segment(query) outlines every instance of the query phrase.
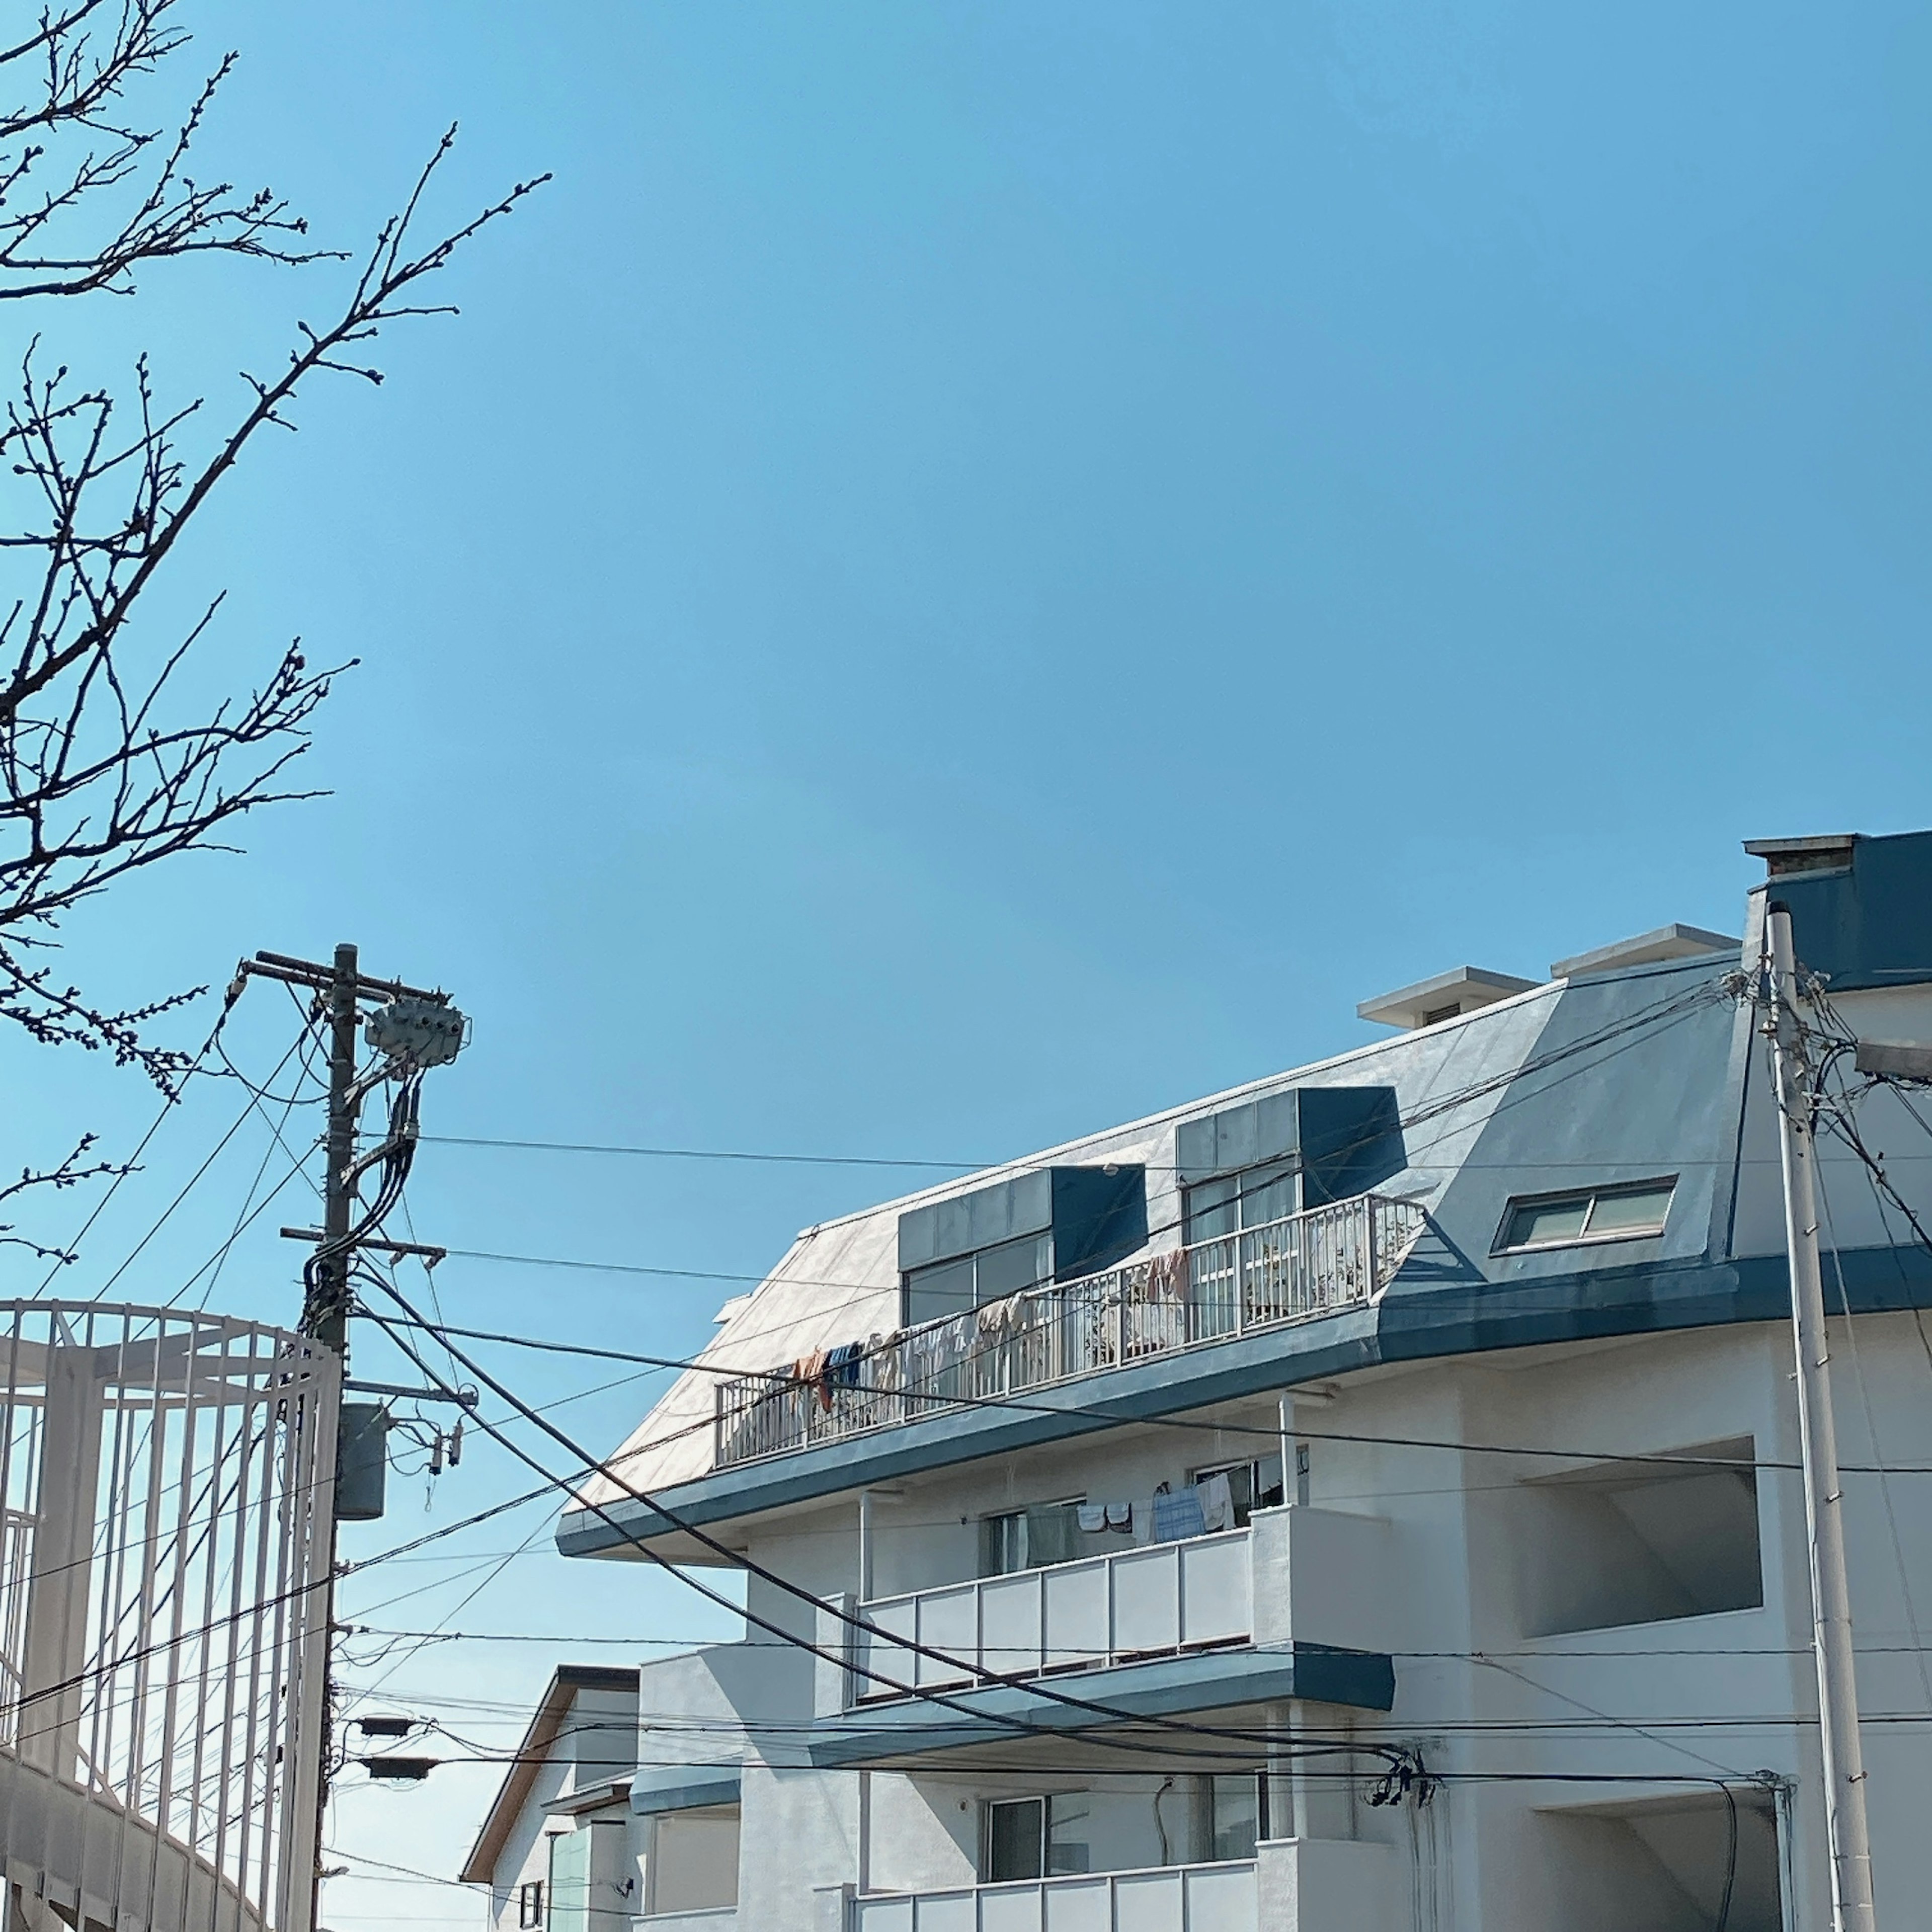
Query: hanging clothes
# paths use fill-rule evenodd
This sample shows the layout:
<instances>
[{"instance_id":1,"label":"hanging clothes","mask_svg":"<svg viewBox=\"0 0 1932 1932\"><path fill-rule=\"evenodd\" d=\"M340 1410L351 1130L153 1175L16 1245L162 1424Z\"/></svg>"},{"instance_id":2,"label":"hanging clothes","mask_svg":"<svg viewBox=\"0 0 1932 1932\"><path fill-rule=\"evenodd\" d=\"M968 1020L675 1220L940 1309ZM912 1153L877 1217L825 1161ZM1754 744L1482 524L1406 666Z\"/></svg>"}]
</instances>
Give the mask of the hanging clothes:
<instances>
[{"instance_id":1,"label":"hanging clothes","mask_svg":"<svg viewBox=\"0 0 1932 1932\"><path fill-rule=\"evenodd\" d=\"M1076 1507L1077 1527L1083 1533L1101 1532L1106 1527L1108 1511L1106 1505L1082 1503Z\"/></svg>"},{"instance_id":2,"label":"hanging clothes","mask_svg":"<svg viewBox=\"0 0 1932 1932\"><path fill-rule=\"evenodd\" d=\"M1223 1472L1207 1478L1196 1486L1201 1506L1204 1531L1211 1533L1233 1530L1237 1526L1233 1496L1228 1474Z\"/></svg>"},{"instance_id":3,"label":"hanging clothes","mask_svg":"<svg viewBox=\"0 0 1932 1932\"><path fill-rule=\"evenodd\" d=\"M1110 1502L1105 1505L1105 1519L1106 1527L1112 1530L1125 1532L1131 1528L1133 1504L1125 1502Z\"/></svg>"},{"instance_id":4,"label":"hanging clothes","mask_svg":"<svg viewBox=\"0 0 1932 1932\"><path fill-rule=\"evenodd\" d=\"M816 1394L822 1410L829 1412L832 1406L831 1388L826 1376L827 1352L820 1348L803 1358L795 1366L795 1373L799 1382Z\"/></svg>"},{"instance_id":5,"label":"hanging clothes","mask_svg":"<svg viewBox=\"0 0 1932 1932\"><path fill-rule=\"evenodd\" d=\"M832 1386L850 1388L858 1386L860 1365L866 1353L866 1344L856 1342L836 1346L826 1354L825 1365L825 1379Z\"/></svg>"},{"instance_id":6,"label":"hanging clothes","mask_svg":"<svg viewBox=\"0 0 1932 1932\"><path fill-rule=\"evenodd\" d=\"M1153 1498L1153 1540L1157 1543L1186 1540L1205 1533L1202 1504L1198 1492L1192 1485L1174 1492L1164 1483L1156 1492Z\"/></svg>"}]
</instances>

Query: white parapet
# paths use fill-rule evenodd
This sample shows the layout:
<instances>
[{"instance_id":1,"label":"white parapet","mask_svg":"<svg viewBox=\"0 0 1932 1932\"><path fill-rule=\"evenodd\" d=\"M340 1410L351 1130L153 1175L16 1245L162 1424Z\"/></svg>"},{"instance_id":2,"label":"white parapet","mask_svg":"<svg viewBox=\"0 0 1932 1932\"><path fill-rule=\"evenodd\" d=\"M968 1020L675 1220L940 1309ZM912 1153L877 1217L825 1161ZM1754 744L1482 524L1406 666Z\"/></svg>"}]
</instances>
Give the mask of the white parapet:
<instances>
[{"instance_id":1,"label":"white parapet","mask_svg":"<svg viewBox=\"0 0 1932 1932\"><path fill-rule=\"evenodd\" d=\"M1378 1843L1359 1840L1300 1838L1264 1841L1258 1846L1255 1865L1258 1932L1386 1932L1407 1921L1398 1912L1397 1870L1393 1848Z\"/></svg>"}]
</instances>

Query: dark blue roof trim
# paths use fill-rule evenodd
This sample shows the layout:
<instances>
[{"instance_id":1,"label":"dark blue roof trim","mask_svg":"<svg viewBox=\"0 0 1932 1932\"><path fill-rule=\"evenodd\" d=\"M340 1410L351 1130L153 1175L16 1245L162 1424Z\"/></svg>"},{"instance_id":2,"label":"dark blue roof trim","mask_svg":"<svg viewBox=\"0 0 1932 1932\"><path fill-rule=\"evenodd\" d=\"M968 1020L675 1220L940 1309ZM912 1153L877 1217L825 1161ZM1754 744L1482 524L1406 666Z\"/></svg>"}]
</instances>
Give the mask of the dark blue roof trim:
<instances>
[{"instance_id":1,"label":"dark blue roof trim","mask_svg":"<svg viewBox=\"0 0 1932 1932\"><path fill-rule=\"evenodd\" d=\"M686 1521L706 1526L940 1467L1324 1378L1378 1364L1744 1322L1789 1318L1786 1264L1781 1255L1724 1263L1648 1262L1496 1282L1436 1269L1420 1250L1378 1306L1256 1334L1024 1395L1026 1409L971 1408L734 1468L664 1492L664 1501ZM1918 1247L1849 1250L1840 1258L1847 1295L1856 1312L1932 1307L1932 1256ZM655 1508L626 1502L609 1508L626 1534L586 1511L572 1511L559 1523L556 1546L566 1556L593 1556L622 1548L629 1539L672 1533ZM1828 1270L1827 1304L1837 1312L1838 1272Z\"/></svg>"},{"instance_id":2,"label":"dark blue roof trim","mask_svg":"<svg viewBox=\"0 0 1932 1932\"><path fill-rule=\"evenodd\" d=\"M682 1781L674 1784L646 1784L634 1779L630 1793L629 1807L634 1815L651 1816L741 1802L741 1776L738 1770L708 1766L692 1766L676 1774Z\"/></svg>"},{"instance_id":3,"label":"dark blue roof trim","mask_svg":"<svg viewBox=\"0 0 1932 1932\"><path fill-rule=\"evenodd\" d=\"M1056 1688L1120 1712L1120 1719L1096 1718L1092 1712L1050 1701L1028 1686L1000 1684L947 1695L975 1714L964 1717L916 1698L858 1708L846 1713L838 1728L810 1742L810 1760L818 1768L832 1768L955 1750L1007 1740L1013 1733L1004 1718L1053 1731L1090 1731L1118 1722L1293 1698L1387 1712L1394 1705L1394 1673L1390 1656L1297 1642L1291 1650L1214 1651L1056 1679Z\"/></svg>"}]
</instances>

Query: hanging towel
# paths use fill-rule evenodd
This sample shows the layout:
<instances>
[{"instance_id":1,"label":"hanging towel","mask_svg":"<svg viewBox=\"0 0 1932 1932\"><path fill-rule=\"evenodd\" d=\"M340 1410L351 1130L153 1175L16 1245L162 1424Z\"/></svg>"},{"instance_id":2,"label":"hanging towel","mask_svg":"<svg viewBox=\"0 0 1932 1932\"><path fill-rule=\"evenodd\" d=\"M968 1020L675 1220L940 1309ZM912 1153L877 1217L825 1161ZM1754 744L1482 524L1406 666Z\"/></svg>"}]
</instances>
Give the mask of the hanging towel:
<instances>
[{"instance_id":1,"label":"hanging towel","mask_svg":"<svg viewBox=\"0 0 1932 1932\"><path fill-rule=\"evenodd\" d=\"M1133 1544L1137 1546L1147 1546L1153 1541L1153 1505L1150 1499L1135 1501L1131 1508L1130 1531Z\"/></svg>"},{"instance_id":2,"label":"hanging towel","mask_svg":"<svg viewBox=\"0 0 1932 1932\"><path fill-rule=\"evenodd\" d=\"M1102 1531L1107 1525L1108 1506L1095 1504L1082 1504L1076 1507L1076 1521L1078 1529L1084 1533L1092 1533Z\"/></svg>"},{"instance_id":3,"label":"hanging towel","mask_svg":"<svg viewBox=\"0 0 1932 1932\"><path fill-rule=\"evenodd\" d=\"M1128 1502L1112 1501L1104 1506L1106 1526L1110 1529L1124 1531L1131 1528L1132 1505Z\"/></svg>"},{"instance_id":4,"label":"hanging towel","mask_svg":"<svg viewBox=\"0 0 1932 1932\"><path fill-rule=\"evenodd\" d=\"M1205 1532L1199 1491L1190 1486L1177 1492L1163 1490L1157 1490L1153 1499L1153 1538L1155 1543L1178 1541L1202 1534Z\"/></svg>"},{"instance_id":5,"label":"hanging towel","mask_svg":"<svg viewBox=\"0 0 1932 1932\"><path fill-rule=\"evenodd\" d=\"M821 1408L829 1412L832 1405L831 1388L826 1374L827 1353L820 1348L801 1360L796 1365L797 1379L816 1393Z\"/></svg>"},{"instance_id":6,"label":"hanging towel","mask_svg":"<svg viewBox=\"0 0 1932 1932\"><path fill-rule=\"evenodd\" d=\"M1237 1526L1233 1498L1228 1478L1225 1472L1212 1475L1196 1485L1205 1530L1210 1533L1232 1530Z\"/></svg>"}]
</instances>

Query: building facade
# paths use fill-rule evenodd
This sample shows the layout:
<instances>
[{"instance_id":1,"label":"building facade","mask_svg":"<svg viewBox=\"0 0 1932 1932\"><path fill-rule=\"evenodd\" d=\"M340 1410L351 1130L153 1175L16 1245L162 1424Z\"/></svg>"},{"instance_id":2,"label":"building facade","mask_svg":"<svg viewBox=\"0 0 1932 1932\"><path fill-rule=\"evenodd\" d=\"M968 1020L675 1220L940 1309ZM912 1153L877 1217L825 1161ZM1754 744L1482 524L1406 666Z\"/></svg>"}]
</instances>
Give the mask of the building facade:
<instances>
[{"instance_id":1,"label":"building facade","mask_svg":"<svg viewBox=\"0 0 1932 1932\"><path fill-rule=\"evenodd\" d=\"M561 1519L564 1555L745 1570L745 1640L644 1666L629 1777L587 1808L536 1776L500 1801L465 1875L491 1882L494 1923L511 1927L538 1837L560 1870L620 1869L631 1888L551 1890L542 1922L566 1932L600 1912L776 1932L1779 1932L1829 1922L1828 1893L1776 1107L1757 968L1767 902L1786 904L1815 994L1804 1020L1826 1084L1818 1167L1879 1913L1900 1924L1932 1874L1918 1810L1932 1772L1932 1690L1921 1622L1932 1614L1932 1260L1910 1217L1932 1224L1932 1105L1910 1086L1858 1075L1849 1040L1932 1042L1932 835L1774 842L1738 939L1676 926L1558 964L1541 983L1464 968L1364 1006L1390 1039L806 1232Z\"/></svg>"}]
</instances>

